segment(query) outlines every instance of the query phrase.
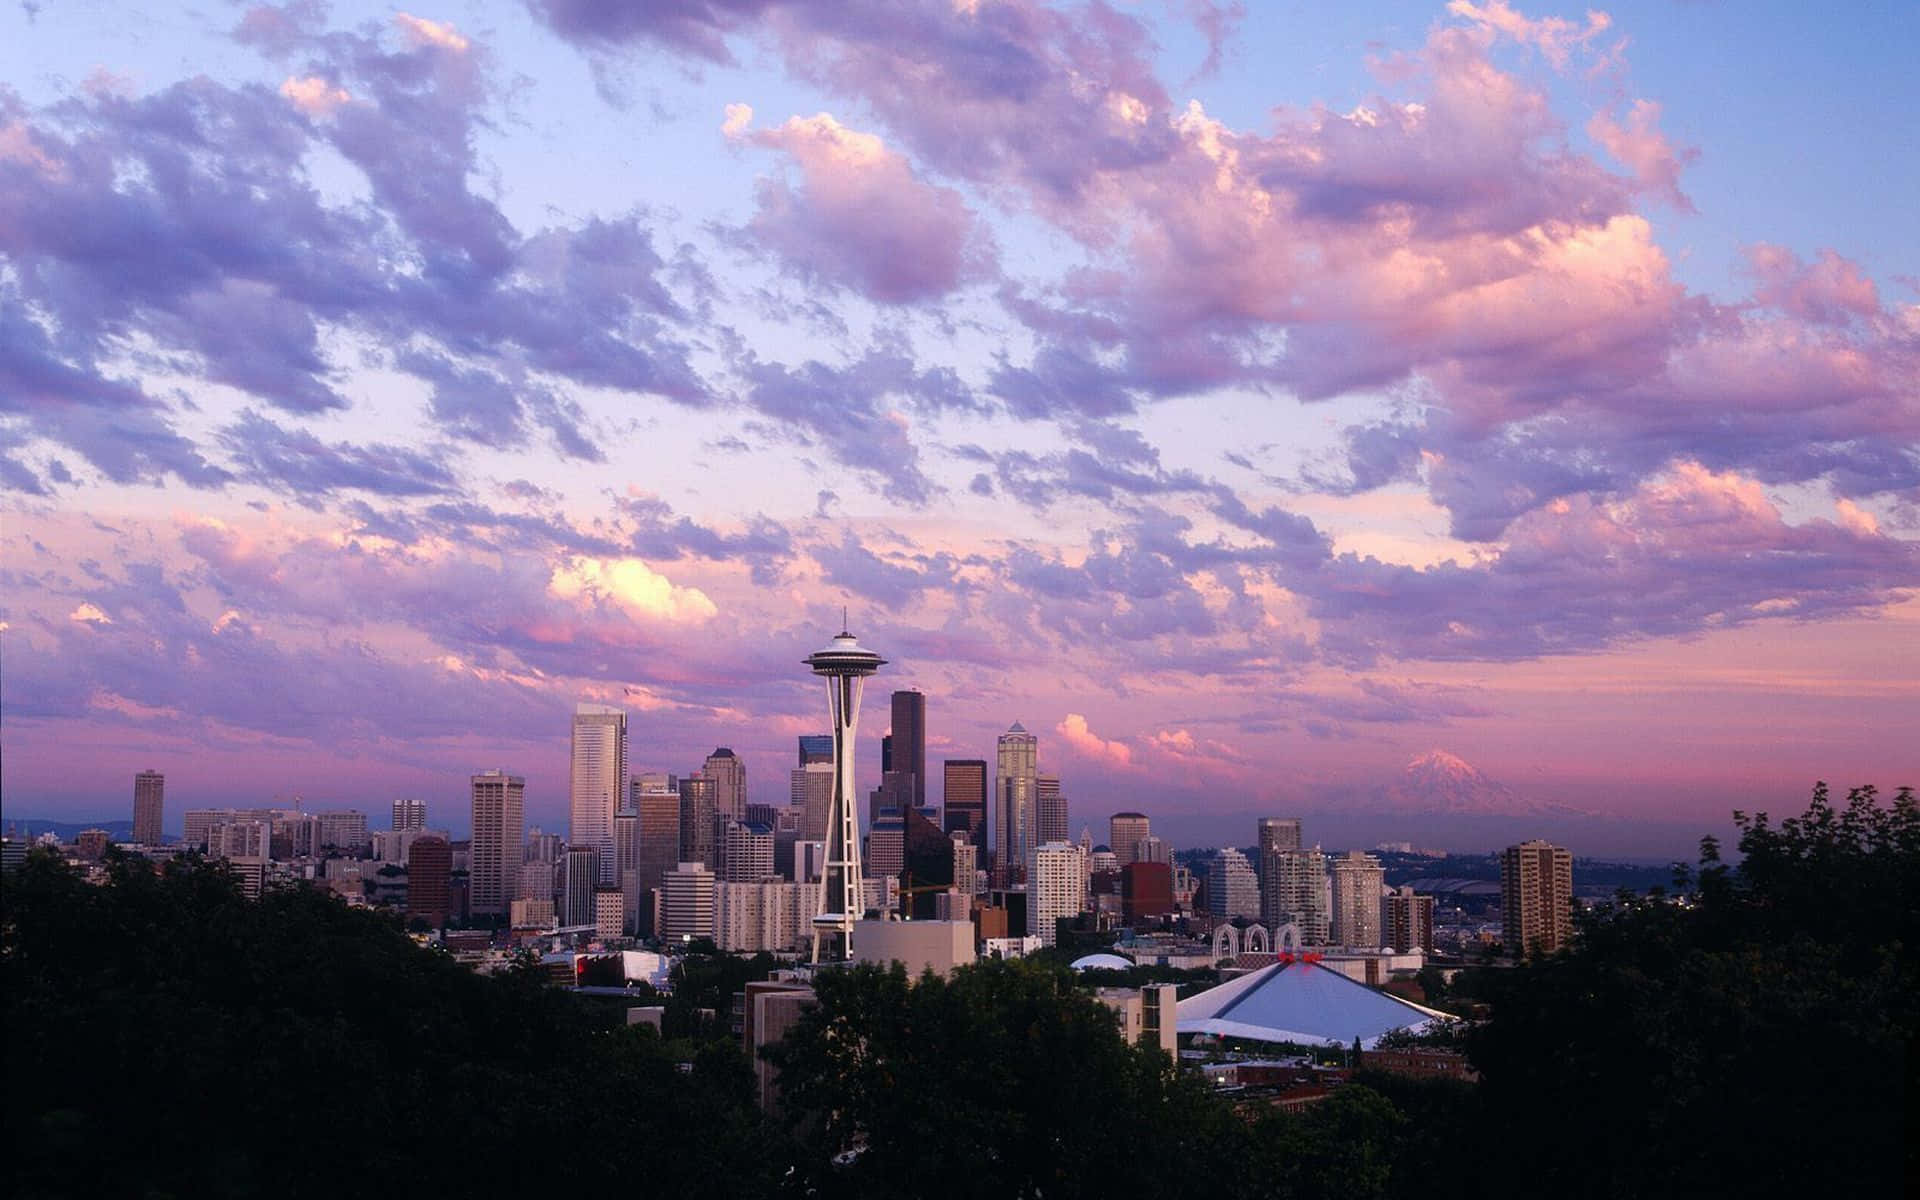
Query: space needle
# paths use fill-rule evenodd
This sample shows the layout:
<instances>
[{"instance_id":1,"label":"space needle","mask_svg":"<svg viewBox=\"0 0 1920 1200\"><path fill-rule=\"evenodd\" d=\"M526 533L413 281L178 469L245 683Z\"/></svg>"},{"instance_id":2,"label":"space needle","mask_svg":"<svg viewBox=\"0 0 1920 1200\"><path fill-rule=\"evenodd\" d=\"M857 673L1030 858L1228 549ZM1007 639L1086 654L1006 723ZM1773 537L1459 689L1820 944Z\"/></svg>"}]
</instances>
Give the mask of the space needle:
<instances>
[{"instance_id":1,"label":"space needle","mask_svg":"<svg viewBox=\"0 0 1920 1200\"><path fill-rule=\"evenodd\" d=\"M834 741L834 770L818 910L812 921L812 962L819 963L822 935L839 934L839 959L851 960L853 928L865 911L857 804L854 795L855 736L865 677L873 674L887 661L861 645L844 629L824 647L803 661L827 682Z\"/></svg>"}]
</instances>

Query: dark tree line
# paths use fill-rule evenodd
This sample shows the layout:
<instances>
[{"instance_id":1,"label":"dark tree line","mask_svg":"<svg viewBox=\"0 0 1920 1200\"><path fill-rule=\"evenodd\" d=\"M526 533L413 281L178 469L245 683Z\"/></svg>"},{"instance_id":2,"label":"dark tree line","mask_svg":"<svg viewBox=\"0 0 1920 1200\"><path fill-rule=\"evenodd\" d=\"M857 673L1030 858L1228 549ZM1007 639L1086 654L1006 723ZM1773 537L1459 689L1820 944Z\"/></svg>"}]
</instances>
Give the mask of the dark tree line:
<instances>
[{"instance_id":1,"label":"dark tree line","mask_svg":"<svg viewBox=\"0 0 1920 1200\"><path fill-rule=\"evenodd\" d=\"M247 901L218 865L113 861L106 886L91 886L50 856L36 854L5 882L0 978L6 1005L6 1180L13 1196L302 1196L377 1182L482 1196L529 1187L690 1196L1071 1196L1178 1195L1442 1199L1485 1194L1492 1173L1526 1194L1586 1197L1896 1195L1913 1175L1913 1041L1920 1025L1920 811L1908 790L1886 804L1864 789L1836 806L1820 788L1805 814L1779 823L1738 814L1740 860L1729 865L1710 840L1673 895L1629 897L1584 918L1572 949L1516 970L1480 972L1474 999L1492 1014L1464 1039L1484 1079L1478 1086L1367 1074L1315 1106L1250 1119L1156 1051L1123 1044L1106 1011L1058 964L985 962L942 981L867 968L823 975L817 1005L775 1054L783 1070L783 1114L763 1119L750 1100L750 1065L725 1028L730 993L769 964L706 954L683 963L669 1011L669 1042L620 1024L620 1008L550 987L537 967L482 978L407 939L390 919L299 889Z\"/></svg>"}]
</instances>

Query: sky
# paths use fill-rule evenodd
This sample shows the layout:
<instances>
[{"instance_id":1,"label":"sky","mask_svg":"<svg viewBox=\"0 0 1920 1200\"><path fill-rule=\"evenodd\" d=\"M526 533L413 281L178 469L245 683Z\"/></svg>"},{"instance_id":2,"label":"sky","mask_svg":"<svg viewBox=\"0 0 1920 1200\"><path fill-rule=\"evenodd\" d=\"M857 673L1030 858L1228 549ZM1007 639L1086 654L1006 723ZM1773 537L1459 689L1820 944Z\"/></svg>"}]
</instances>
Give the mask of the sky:
<instances>
[{"instance_id":1,"label":"sky","mask_svg":"<svg viewBox=\"0 0 1920 1200\"><path fill-rule=\"evenodd\" d=\"M1920 144L1919 7L1644 1L1599 9L1472 0L1357 5L889 0L526 0L525 4L12 5L0 13L0 777L10 816L122 817L137 769L166 771L169 810L301 795L312 808L426 797L436 823L465 829L465 777L496 766L527 776L530 820L564 828L568 715L579 700L626 707L635 767L690 771L718 744L742 753L754 800L783 801L796 737L825 725L824 698L799 663L843 622L890 661L868 690L860 768L871 786L892 686L928 693L929 757L985 757L1014 720L1034 731L1081 824L1140 807L1177 841L1250 839L1250 815L1359 808L1419 756L1445 750L1531 802L1591 812L1608 850L1666 852L1742 809L1796 810L1813 783L1920 783Z\"/></svg>"}]
</instances>

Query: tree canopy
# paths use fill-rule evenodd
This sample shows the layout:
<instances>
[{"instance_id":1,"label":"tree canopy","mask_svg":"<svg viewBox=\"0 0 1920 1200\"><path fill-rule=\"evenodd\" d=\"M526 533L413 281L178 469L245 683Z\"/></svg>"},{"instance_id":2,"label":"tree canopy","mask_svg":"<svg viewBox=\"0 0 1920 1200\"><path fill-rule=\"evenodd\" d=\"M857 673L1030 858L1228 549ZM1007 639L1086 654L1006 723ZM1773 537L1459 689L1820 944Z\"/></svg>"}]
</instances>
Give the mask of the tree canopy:
<instances>
[{"instance_id":1,"label":"tree canopy","mask_svg":"<svg viewBox=\"0 0 1920 1200\"><path fill-rule=\"evenodd\" d=\"M1920 1013L1920 811L1909 788L1885 805L1871 788L1858 788L1838 807L1821 784L1804 814L1773 825L1765 815L1736 814L1741 862L1728 866L1712 838L1704 841L1699 869L1679 879L1691 896L1626 897L1580 922L1574 946L1551 959L1487 976L1492 1018L1473 1031L1470 1052L1482 1076L1486 1116L1510 1168L1545 1192L1577 1197L1807 1194L1894 1195L1915 1167L1910 1105Z\"/></svg>"}]
</instances>

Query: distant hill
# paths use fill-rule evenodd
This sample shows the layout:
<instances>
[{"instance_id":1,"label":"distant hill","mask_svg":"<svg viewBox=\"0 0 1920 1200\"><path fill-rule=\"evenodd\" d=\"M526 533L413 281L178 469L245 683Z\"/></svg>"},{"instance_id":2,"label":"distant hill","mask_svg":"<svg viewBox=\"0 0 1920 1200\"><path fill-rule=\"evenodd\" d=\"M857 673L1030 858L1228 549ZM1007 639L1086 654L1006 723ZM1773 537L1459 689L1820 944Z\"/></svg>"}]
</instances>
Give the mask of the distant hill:
<instances>
[{"instance_id":1,"label":"distant hill","mask_svg":"<svg viewBox=\"0 0 1920 1200\"><path fill-rule=\"evenodd\" d=\"M64 842L70 842L82 831L90 829L104 829L116 841L131 841L133 834L132 820L88 822L61 821L34 817L18 817L8 816L0 826L8 836L30 840L50 831Z\"/></svg>"}]
</instances>

